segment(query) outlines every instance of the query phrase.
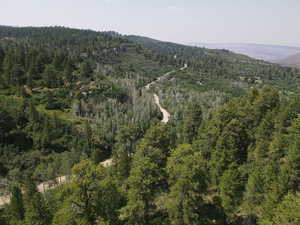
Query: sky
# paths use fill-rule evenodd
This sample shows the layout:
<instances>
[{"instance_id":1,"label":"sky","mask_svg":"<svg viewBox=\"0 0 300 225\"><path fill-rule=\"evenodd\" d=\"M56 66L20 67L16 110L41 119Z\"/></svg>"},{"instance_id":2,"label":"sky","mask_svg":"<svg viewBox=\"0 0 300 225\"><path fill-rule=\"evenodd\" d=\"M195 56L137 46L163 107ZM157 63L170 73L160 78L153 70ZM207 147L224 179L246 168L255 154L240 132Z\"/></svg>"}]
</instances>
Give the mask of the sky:
<instances>
[{"instance_id":1,"label":"sky","mask_svg":"<svg viewBox=\"0 0 300 225\"><path fill-rule=\"evenodd\" d=\"M295 0L0 0L0 24L18 26L63 26L101 31L114 31L124 34L133 34L146 36L161 40L182 43L251 43L300 46L300 0Z\"/></svg>"}]
</instances>

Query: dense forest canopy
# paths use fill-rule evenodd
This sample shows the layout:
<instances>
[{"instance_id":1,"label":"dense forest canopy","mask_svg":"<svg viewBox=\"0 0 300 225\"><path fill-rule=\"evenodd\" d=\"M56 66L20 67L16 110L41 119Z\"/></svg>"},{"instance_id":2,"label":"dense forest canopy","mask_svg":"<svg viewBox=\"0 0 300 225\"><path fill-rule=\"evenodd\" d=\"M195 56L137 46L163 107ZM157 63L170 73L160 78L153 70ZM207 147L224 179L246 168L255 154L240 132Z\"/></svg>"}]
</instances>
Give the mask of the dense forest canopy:
<instances>
[{"instance_id":1,"label":"dense forest canopy","mask_svg":"<svg viewBox=\"0 0 300 225\"><path fill-rule=\"evenodd\" d=\"M257 225L300 225L300 219L300 99L299 94L300 71L253 59L224 50L213 50L180 45L137 36L125 36L112 32L99 32L58 27L30 27L20 28L0 26L0 200L10 194L9 204L0 205L0 225L167 225ZM68 177L68 182L63 185L55 185L48 191L41 191L36 185L45 181L55 181L57 177ZM153 93L158 95L161 103L171 115L170 120L165 124L160 121L163 115L153 100ZM108 159L113 163L107 164L100 163Z\"/></svg>"}]
</instances>

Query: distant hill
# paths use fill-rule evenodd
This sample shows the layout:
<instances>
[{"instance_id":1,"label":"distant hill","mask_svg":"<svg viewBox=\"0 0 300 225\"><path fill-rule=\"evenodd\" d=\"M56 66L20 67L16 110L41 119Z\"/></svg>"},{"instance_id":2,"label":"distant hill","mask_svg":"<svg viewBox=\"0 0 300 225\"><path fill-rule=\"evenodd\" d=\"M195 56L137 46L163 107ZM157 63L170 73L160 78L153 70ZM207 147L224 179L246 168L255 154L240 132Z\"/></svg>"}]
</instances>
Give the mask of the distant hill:
<instances>
[{"instance_id":1,"label":"distant hill","mask_svg":"<svg viewBox=\"0 0 300 225\"><path fill-rule=\"evenodd\" d=\"M201 61L205 58L216 59L228 61L236 61L245 60L256 61L249 57L241 54L237 54L228 50L222 49L224 48L218 49L209 49L202 47L194 46L190 46L176 43L161 41L146 37L133 35L128 35L130 36L125 36L127 39L144 47L164 55L175 57L177 60L180 59L184 61Z\"/></svg>"},{"instance_id":2,"label":"distant hill","mask_svg":"<svg viewBox=\"0 0 300 225\"><path fill-rule=\"evenodd\" d=\"M300 69L300 53L297 54L293 55L292 55L284 59L279 61L278 63L284 66L296 67Z\"/></svg>"},{"instance_id":3,"label":"distant hill","mask_svg":"<svg viewBox=\"0 0 300 225\"><path fill-rule=\"evenodd\" d=\"M213 44L201 43L194 43L190 45L208 48L213 49L226 49L232 51L236 53L243 54L249 56L253 58L259 59L271 62L275 62L275 63L288 57L295 54L300 53L300 47L281 46L271 45L254 44L232 43L217 43Z\"/></svg>"}]
</instances>

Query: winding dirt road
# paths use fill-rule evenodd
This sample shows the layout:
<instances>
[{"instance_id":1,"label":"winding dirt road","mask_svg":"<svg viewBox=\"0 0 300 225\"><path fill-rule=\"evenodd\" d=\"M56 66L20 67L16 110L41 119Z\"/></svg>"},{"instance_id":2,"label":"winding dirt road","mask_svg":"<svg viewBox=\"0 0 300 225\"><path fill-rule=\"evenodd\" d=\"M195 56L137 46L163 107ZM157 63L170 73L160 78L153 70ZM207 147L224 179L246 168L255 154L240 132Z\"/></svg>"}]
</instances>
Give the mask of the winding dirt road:
<instances>
[{"instance_id":1,"label":"winding dirt road","mask_svg":"<svg viewBox=\"0 0 300 225\"><path fill-rule=\"evenodd\" d=\"M63 184L68 183L70 179L69 180L67 176L62 176L53 180L47 181L42 183L38 185L37 186L38 191L42 193L55 188ZM158 107L163 115L162 123L166 124L169 122L170 118L170 113L165 109L161 106L159 97L158 95L154 93L154 102ZM158 78L154 81L145 86L146 90L149 90L151 86L162 80L173 73L177 71L175 70L169 72ZM11 196L12 195L7 195L3 196L0 196L0 207L6 205L4 204L9 204ZM103 167L107 167L111 166L113 162L111 158L100 163ZM183 71L184 70L188 67L186 63L181 69L180 67L179 71Z\"/></svg>"},{"instance_id":2,"label":"winding dirt road","mask_svg":"<svg viewBox=\"0 0 300 225\"><path fill-rule=\"evenodd\" d=\"M158 107L163 115L162 123L168 123L170 118L170 113L160 105L160 100L157 94L154 94L154 102ZM172 70L174 71L171 71L158 78L154 81L145 86L146 89L149 90L151 86L162 80L173 73L177 71L176 70ZM186 63L184 66L185 67L180 68L179 71L183 71L184 70L188 67Z\"/></svg>"},{"instance_id":3,"label":"winding dirt road","mask_svg":"<svg viewBox=\"0 0 300 225\"><path fill-rule=\"evenodd\" d=\"M162 123L166 123L164 124L168 123L168 122L170 118L170 113L160 105L160 101L158 96L155 94L154 95L154 101L155 103L159 108L163 115Z\"/></svg>"}]
</instances>

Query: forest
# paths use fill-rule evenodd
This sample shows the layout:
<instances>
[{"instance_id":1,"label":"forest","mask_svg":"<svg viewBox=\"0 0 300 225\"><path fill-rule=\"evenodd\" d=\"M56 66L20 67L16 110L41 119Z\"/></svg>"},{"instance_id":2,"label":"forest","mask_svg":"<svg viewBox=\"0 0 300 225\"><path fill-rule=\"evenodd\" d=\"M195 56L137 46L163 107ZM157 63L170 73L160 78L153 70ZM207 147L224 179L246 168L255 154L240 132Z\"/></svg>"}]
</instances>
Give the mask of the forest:
<instances>
[{"instance_id":1,"label":"forest","mask_svg":"<svg viewBox=\"0 0 300 225\"><path fill-rule=\"evenodd\" d=\"M214 225L300 225L300 97L299 92L300 70L292 68L287 68L223 50L213 50L180 45L137 36L124 36L114 32L99 32L58 27L30 27L20 28L0 26L0 197L10 195L9 204L0 205L0 224L9 225ZM62 185L54 184L49 191L40 192L37 185L45 181L55 180L59 176L67 176L69 180ZM162 115L153 98L154 93L158 95L162 104L172 116L167 124L161 123ZM106 165L100 162L111 159L113 163ZM152 83L148 90L145 86Z\"/></svg>"}]
</instances>

